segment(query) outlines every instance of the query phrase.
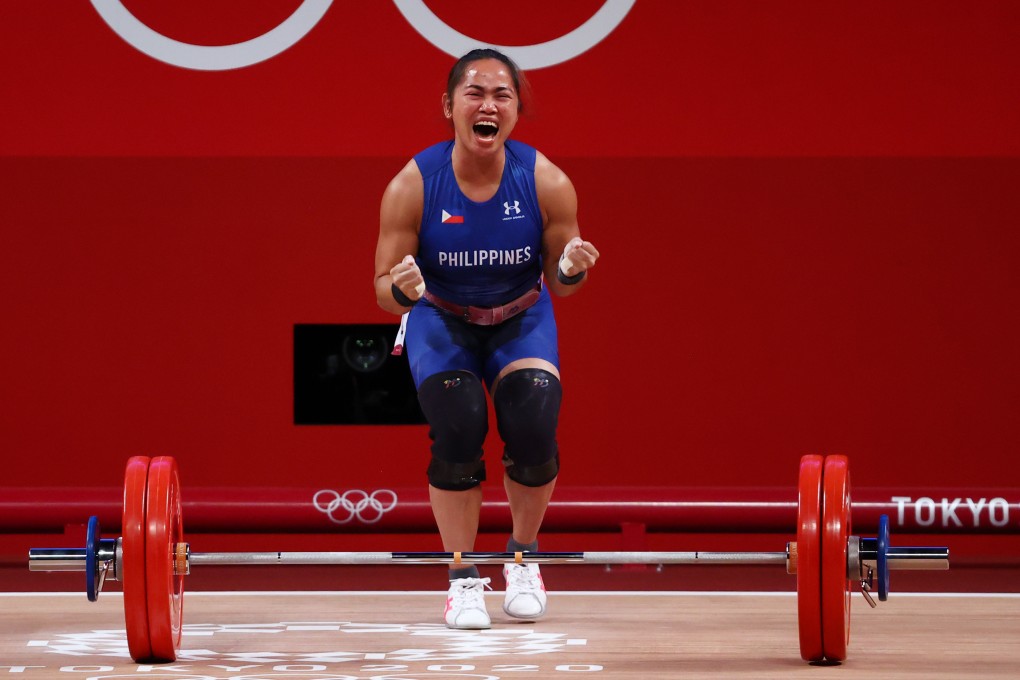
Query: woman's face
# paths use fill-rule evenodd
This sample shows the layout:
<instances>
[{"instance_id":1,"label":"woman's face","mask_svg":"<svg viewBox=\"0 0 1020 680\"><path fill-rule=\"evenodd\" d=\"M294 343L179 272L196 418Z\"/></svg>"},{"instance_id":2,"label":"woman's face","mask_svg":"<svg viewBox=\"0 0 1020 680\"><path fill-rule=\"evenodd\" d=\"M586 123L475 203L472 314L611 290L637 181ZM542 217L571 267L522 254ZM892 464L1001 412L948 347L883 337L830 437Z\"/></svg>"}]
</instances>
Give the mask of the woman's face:
<instances>
[{"instance_id":1,"label":"woman's face","mask_svg":"<svg viewBox=\"0 0 1020 680\"><path fill-rule=\"evenodd\" d=\"M510 69L498 59L483 59L468 64L461 81L453 90L452 99L444 92L443 101L445 114L452 122L457 140L470 152L482 155L497 153L502 149L504 141L508 138L518 119L519 100Z\"/></svg>"}]
</instances>

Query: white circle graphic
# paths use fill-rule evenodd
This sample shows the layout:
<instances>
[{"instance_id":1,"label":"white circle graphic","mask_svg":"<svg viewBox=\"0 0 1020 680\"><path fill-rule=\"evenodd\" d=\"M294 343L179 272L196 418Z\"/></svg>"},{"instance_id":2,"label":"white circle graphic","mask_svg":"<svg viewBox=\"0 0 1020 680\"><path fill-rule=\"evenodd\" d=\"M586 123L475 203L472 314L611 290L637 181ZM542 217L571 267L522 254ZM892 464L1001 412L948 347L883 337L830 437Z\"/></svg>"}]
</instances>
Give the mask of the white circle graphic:
<instances>
[{"instance_id":1,"label":"white circle graphic","mask_svg":"<svg viewBox=\"0 0 1020 680\"><path fill-rule=\"evenodd\" d=\"M394 0L395 5L408 22L427 40L436 47L450 55L458 58L472 49L481 46L493 47L507 54L524 70L541 68L555 65L576 57L599 43L617 27L633 6L636 0L606 0L600 9L583 24L569 33L547 42L523 46L512 46L496 45L477 40L463 34L450 27L428 8L423 0Z\"/></svg>"},{"instance_id":2,"label":"white circle graphic","mask_svg":"<svg viewBox=\"0 0 1020 680\"><path fill-rule=\"evenodd\" d=\"M350 522L355 519L364 524L374 524L380 521L384 514L394 509L398 502L397 494L393 491L388 489L375 490L371 494L359 489L346 490L343 494L332 490L321 490L316 492L313 497L313 504L318 511L326 514L333 523L342 525ZM332 498L324 504L319 499L324 496ZM338 516L337 510L342 510ZM385 502L379 499L386 498Z\"/></svg>"},{"instance_id":3,"label":"white circle graphic","mask_svg":"<svg viewBox=\"0 0 1020 680\"><path fill-rule=\"evenodd\" d=\"M333 0L305 0L288 18L268 32L245 42L219 46L207 46L185 43L164 36L137 19L119 0L90 0L102 19L123 39L138 50L155 59L179 67L197 70L214 71L242 68L270 59L297 43L317 24L332 4Z\"/></svg>"}]
</instances>

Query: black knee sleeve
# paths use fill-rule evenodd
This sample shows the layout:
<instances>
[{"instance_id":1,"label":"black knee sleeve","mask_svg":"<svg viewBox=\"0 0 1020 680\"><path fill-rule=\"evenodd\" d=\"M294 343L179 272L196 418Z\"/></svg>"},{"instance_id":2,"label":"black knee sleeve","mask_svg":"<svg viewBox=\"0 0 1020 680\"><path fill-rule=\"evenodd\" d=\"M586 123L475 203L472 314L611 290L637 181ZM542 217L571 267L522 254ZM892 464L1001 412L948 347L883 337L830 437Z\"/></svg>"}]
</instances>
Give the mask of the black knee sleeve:
<instances>
[{"instance_id":1,"label":"black knee sleeve","mask_svg":"<svg viewBox=\"0 0 1020 680\"><path fill-rule=\"evenodd\" d=\"M485 478L485 467L482 458L482 448L488 429L486 396L484 387L477 377L466 371L451 371L432 375L421 384L418 391L418 400L430 426L429 435L433 442L431 447L432 457L427 472L430 485L443 490L460 491L478 486Z\"/></svg>"},{"instance_id":2,"label":"black knee sleeve","mask_svg":"<svg viewBox=\"0 0 1020 680\"><path fill-rule=\"evenodd\" d=\"M559 470L558 446L555 438L562 395L561 383L556 376L543 369L527 368L511 372L501 379L493 396L498 430L505 444L503 461L508 475L512 480L529 487L543 486L555 479Z\"/></svg>"}]
</instances>

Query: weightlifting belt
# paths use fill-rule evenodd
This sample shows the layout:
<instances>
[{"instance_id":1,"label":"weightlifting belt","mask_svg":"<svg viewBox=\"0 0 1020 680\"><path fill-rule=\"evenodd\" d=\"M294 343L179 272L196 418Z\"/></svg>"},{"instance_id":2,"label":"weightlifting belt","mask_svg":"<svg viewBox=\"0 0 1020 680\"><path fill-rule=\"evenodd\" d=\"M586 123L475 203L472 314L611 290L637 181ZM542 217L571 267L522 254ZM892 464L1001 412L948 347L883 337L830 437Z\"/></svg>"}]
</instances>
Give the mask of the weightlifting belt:
<instances>
[{"instance_id":1,"label":"weightlifting belt","mask_svg":"<svg viewBox=\"0 0 1020 680\"><path fill-rule=\"evenodd\" d=\"M427 290L423 293L423 297L434 306L475 325L495 325L503 322L524 311L535 304L539 298L542 285L541 279L535 287L519 297L503 305L494 307L482 307L458 305L439 298Z\"/></svg>"}]
</instances>

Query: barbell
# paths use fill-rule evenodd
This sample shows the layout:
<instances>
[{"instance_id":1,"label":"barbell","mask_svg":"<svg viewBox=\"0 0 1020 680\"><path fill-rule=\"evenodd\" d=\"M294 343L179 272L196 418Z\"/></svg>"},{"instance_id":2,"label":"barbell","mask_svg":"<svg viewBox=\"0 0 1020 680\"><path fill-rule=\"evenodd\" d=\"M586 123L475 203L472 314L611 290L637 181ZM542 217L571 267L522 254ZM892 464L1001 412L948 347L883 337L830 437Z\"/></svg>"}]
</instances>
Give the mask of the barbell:
<instances>
[{"instance_id":1,"label":"barbell","mask_svg":"<svg viewBox=\"0 0 1020 680\"><path fill-rule=\"evenodd\" d=\"M887 516L881 515L876 538L851 536L851 506L848 461L845 456L803 456L799 470L797 539L778 552L420 552L192 552L184 537L178 465L173 457L131 457L125 471L122 536L116 539L102 538L97 516L89 518L85 548L32 548L29 553L30 571L85 571L87 599L96 601L107 579L122 582L128 650L135 661L175 661L181 640L183 611L184 577L197 565L338 565L534 563L539 564L784 565L788 573L796 575L800 656L807 661L845 661L850 630L850 596L856 584L871 607L876 607L873 590L881 601L888 599L890 570L948 570L949 550L945 547L892 547Z\"/></svg>"}]
</instances>

